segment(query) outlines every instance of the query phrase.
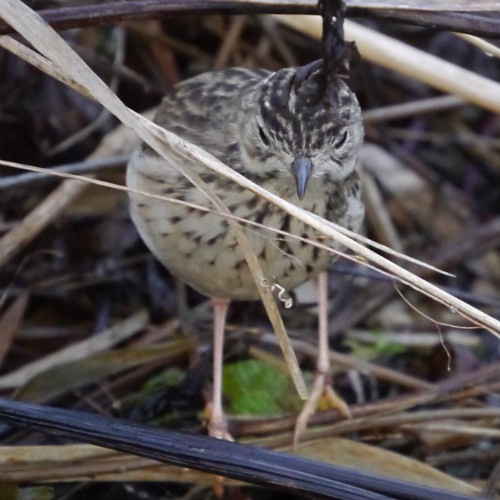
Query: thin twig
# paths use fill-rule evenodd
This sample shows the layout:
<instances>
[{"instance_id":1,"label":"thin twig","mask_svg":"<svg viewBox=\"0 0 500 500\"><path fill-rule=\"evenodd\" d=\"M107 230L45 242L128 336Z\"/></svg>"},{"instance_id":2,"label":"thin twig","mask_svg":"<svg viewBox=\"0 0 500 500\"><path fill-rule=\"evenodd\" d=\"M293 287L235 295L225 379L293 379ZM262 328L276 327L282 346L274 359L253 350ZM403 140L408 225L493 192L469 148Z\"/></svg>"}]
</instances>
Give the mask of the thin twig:
<instances>
[{"instance_id":1,"label":"thin twig","mask_svg":"<svg viewBox=\"0 0 500 500\"><path fill-rule=\"evenodd\" d=\"M67 206L88 186L84 183L73 180L66 180L58 187L17 225L0 239L0 267L14 255L24 248L39 234L44 230L46 226L62 213Z\"/></svg>"},{"instance_id":2,"label":"thin twig","mask_svg":"<svg viewBox=\"0 0 500 500\"><path fill-rule=\"evenodd\" d=\"M461 97L454 95L446 95L418 100L400 104L390 105L364 111L362 115L365 124L383 122L393 120L398 120L418 115L429 113L434 113L451 109L464 105L467 101Z\"/></svg>"},{"instance_id":3,"label":"thin twig","mask_svg":"<svg viewBox=\"0 0 500 500\"><path fill-rule=\"evenodd\" d=\"M0 178L0 191L22 186L36 182L52 179L54 179L54 172L67 173L78 175L87 174L95 172L101 172L110 169L122 168L128 161L131 155L121 155L103 159L88 159L83 161L71 163L52 168L45 173L34 172Z\"/></svg>"}]
</instances>

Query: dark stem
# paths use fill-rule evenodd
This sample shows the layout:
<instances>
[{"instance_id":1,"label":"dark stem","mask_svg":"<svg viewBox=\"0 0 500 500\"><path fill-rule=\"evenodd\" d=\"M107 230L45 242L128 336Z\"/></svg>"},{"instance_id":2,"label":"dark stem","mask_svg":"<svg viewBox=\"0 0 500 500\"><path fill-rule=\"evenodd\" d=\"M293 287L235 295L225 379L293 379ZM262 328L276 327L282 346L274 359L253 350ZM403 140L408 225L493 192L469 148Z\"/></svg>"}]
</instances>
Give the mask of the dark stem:
<instances>
[{"instance_id":1,"label":"dark stem","mask_svg":"<svg viewBox=\"0 0 500 500\"><path fill-rule=\"evenodd\" d=\"M132 0L125 2L102 2L98 4L42 10L38 12L47 23L57 30L63 30L81 27L114 24L124 21L146 19L156 17L168 17L182 15L191 15L203 12L232 15L243 14L315 14L319 13L316 1L308 0L290 0L286 2L275 0L269 0L264 3L251 1L245 2L237 2L229 0ZM500 18L490 15L481 13L441 12L421 11L402 9L373 9L357 7L348 9L349 14L369 19L383 18L400 21L415 25L443 30L459 31L480 36L500 37ZM12 28L0 20L0 35L13 33Z\"/></svg>"},{"instance_id":2,"label":"dark stem","mask_svg":"<svg viewBox=\"0 0 500 500\"><path fill-rule=\"evenodd\" d=\"M338 72L338 68L345 56L346 48L344 37L344 31L345 5L343 0L320 0L320 4L323 21L323 37L322 37L325 68L327 78Z\"/></svg>"},{"instance_id":3,"label":"dark stem","mask_svg":"<svg viewBox=\"0 0 500 500\"><path fill-rule=\"evenodd\" d=\"M180 432L143 426L117 419L62 409L0 399L0 422L98 445L167 463L222 475L247 482L279 488L315 498L332 498L344 500L378 500L403 499L424 500L430 498L439 498L443 500L472 500L473 497L389 478L361 471L238 443Z\"/></svg>"}]
</instances>

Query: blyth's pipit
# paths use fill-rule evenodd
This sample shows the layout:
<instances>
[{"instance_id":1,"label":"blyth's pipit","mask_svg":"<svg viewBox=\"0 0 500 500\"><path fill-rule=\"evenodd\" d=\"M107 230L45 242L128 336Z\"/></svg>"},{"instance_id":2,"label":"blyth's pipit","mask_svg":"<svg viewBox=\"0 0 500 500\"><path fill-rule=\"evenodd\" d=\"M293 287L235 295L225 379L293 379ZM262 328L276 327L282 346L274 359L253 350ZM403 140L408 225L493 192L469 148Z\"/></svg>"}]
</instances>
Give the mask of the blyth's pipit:
<instances>
[{"instance_id":1,"label":"blyth's pipit","mask_svg":"<svg viewBox=\"0 0 500 500\"><path fill-rule=\"evenodd\" d=\"M165 97L155 119L157 124L204 149L236 171L273 193L305 209L352 230L359 230L363 216L359 177L356 169L358 152L363 139L360 109L355 96L341 77L325 80L323 61L318 61L302 67L294 67L275 72L234 68L218 72L209 72L180 83ZM244 257L226 220L220 215L131 193L131 214L140 234L153 253L173 274L213 300L215 310L214 387L212 415L209 424L209 433L220 438L228 434L221 403L221 364L225 314L230 300L256 300L259 294ZM253 193L213 173L202 165L192 162L188 166L210 186L235 216L298 236L293 238L251 225L245 230L245 234L262 267L267 280L289 290L311 278L322 275L321 287L326 288L325 273L332 259L332 253L303 241L309 239L328 244L317 232ZM180 174L177 169L144 144L133 157L128 166L127 184L132 188L214 209L205 195ZM320 321L320 351L316 393L306 405L301 416L303 426L326 386L329 365L327 353L327 325ZM322 314L326 314L324 302Z\"/></svg>"}]
</instances>

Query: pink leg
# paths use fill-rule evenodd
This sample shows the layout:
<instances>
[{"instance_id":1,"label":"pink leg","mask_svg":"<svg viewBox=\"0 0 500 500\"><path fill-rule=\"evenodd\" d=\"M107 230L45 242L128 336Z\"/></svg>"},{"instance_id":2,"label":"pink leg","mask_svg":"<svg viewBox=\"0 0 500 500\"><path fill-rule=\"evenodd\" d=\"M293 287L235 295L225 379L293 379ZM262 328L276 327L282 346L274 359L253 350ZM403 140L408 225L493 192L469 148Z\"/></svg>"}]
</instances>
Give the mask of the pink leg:
<instances>
[{"instance_id":1,"label":"pink leg","mask_svg":"<svg viewBox=\"0 0 500 500\"><path fill-rule=\"evenodd\" d=\"M318 373L328 375L330 370L329 349L328 314L328 274L324 272L318 275L318 353L316 369Z\"/></svg>"},{"instance_id":2,"label":"pink leg","mask_svg":"<svg viewBox=\"0 0 500 500\"><path fill-rule=\"evenodd\" d=\"M309 419L314 413L324 398L327 405L332 408L336 408L340 413L346 417L350 417L348 405L338 396L331 386L330 381L330 364L328 338L328 274L324 272L318 276L318 352L316 368L316 372L310 394L299 415L296 421L293 440L294 448L298 445L302 433L306 430Z\"/></svg>"},{"instance_id":3,"label":"pink leg","mask_svg":"<svg viewBox=\"0 0 500 500\"><path fill-rule=\"evenodd\" d=\"M213 391L208 428L209 435L221 439L232 440L227 428L227 422L222 405L222 384L223 356L225 325L226 315L230 303L230 299L213 298L212 301L214 312L214 343L213 374Z\"/></svg>"}]
</instances>

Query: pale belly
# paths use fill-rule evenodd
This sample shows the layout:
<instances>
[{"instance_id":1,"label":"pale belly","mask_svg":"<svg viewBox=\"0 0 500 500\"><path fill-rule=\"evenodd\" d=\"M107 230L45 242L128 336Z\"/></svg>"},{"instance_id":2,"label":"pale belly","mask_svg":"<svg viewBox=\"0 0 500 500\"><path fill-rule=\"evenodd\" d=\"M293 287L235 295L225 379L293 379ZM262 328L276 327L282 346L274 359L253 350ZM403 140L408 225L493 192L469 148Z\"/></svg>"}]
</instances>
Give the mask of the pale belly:
<instances>
[{"instance_id":1,"label":"pale belly","mask_svg":"<svg viewBox=\"0 0 500 500\"><path fill-rule=\"evenodd\" d=\"M256 300L259 295L254 279L251 274L233 232L224 218L216 214L203 212L167 201L153 199L131 193L131 215L142 237L155 256L176 276L207 296L244 300ZM231 193L221 197L234 215L277 229L288 232L298 238L284 236L268 229L249 225L244 228L244 233L262 268L264 280L258 286L278 285L289 291L328 268L334 254L308 243L304 239L318 240L315 231L282 211L260 200L256 202L252 193L234 188ZM205 196L194 187L186 190L169 188L163 184L157 186L154 192L204 206L210 206ZM302 206L323 216L325 211L325 201L311 193L310 198L306 195ZM139 174L129 174L128 185L137 189L152 192L151 181L145 181ZM293 184L281 194L290 194L290 201L297 202ZM337 223L343 224L343 220L336 220Z\"/></svg>"}]
</instances>

